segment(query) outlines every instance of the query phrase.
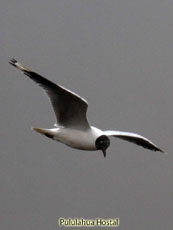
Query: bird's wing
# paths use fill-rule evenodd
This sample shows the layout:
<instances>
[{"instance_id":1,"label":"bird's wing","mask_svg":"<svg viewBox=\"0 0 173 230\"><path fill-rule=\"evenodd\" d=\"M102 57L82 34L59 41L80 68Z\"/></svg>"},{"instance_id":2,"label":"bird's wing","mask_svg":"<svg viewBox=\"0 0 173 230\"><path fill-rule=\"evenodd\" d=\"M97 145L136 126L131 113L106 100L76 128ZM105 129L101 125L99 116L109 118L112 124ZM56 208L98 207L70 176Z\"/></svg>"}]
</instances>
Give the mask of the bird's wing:
<instances>
[{"instance_id":1,"label":"bird's wing","mask_svg":"<svg viewBox=\"0 0 173 230\"><path fill-rule=\"evenodd\" d=\"M36 73L24 66L14 59L12 59L9 63L14 66L18 69L24 72L25 76L26 75L41 86L47 93L49 97L51 102L57 119L58 125L60 125L71 128L82 129L86 129L90 127L88 122L86 113L87 113L88 104L87 101L78 95L67 89L48 80L40 75Z\"/></svg>"},{"instance_id":2,"label":"bird's wing","mask_svg":"<svg viewBox=\"0 0 173 230\"><path fill-rule=\"evenodd\" d=\"M146 138L138 134L129 132L117 131L104 131L104 134L108 136L113 136L130 142L134 143L143 147L147 149L149 149L153 151L159 151L163 153L165 152L162 150L157 146L156 145Z\"/></svg>"}]
</instances>

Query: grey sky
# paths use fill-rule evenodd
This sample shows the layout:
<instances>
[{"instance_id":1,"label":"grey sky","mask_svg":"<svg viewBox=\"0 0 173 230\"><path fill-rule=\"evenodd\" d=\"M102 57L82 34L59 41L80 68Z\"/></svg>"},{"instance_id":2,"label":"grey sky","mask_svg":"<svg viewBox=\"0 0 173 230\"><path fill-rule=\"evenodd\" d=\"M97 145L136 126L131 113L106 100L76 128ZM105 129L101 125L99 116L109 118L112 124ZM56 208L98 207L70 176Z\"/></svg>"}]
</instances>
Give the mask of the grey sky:
<instances>
[{"instance_id":1,"label":"grey sky","mask_svg":"<svg viewBox=\"0 0 173 230\"><path fill-rule=\"evenodd\" d=\"M16 0L2 0L0 4L0 100L1 104L0 117L1 130L0 181L0 229L21 229L54 230L59 229L57 222L59 217L109 218L120 217L121 226L117 229L155 229L159 230L172 228L173 224L173 167L172 142L173 124L172 120L173 114L173 2L169 0L124 0L120 1L100 0L49 0L32 0L28 1ZM110 147L107 152L107 158L104 159L101 152L91 152L75 150L32 132L30 127L52 127L55 117L48 99L42 89L8 64L9 59L14 57L19 60L25 65L84 97L89 103L88 118L92 124L102 129L114 129L135 132L145 136L169 153L167 157L157 152L152 152L135 145L116 139L112 138Z\"/></svg>"}]
</instances>

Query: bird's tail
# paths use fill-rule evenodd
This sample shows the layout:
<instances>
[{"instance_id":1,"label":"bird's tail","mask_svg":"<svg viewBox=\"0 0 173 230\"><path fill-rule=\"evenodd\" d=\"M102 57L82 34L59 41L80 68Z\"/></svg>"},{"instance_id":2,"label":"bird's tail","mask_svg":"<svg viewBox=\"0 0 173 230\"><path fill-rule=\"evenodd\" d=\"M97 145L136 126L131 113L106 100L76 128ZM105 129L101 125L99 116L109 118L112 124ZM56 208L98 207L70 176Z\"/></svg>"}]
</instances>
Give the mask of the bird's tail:
<instances>
[{"instance_id":1,"label":"bird's tail","mask_svg":"<svg viewBox=\"0 0 173 230\"><path fill-rule=\"evenodd\" d=\"M49 138L53 139L54 136L51 130L49 129L37 128L33 127L32 129L37 132L48 137Z\"/></svg>"}]
</instances>

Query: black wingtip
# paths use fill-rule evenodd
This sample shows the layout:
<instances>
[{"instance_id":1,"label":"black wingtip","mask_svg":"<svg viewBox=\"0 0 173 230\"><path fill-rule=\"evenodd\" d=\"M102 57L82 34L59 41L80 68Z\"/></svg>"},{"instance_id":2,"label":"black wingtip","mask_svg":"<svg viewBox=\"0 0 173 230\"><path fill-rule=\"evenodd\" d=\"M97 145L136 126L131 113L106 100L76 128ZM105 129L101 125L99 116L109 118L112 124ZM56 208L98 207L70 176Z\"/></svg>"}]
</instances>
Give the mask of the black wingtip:
<instances>
[{"instance_id":1,"label":"black wingtip","mask_svg":"<svg viewBox=\"0 0 173 230\"><path fill-rule=\"evenodd\" d=\"M10 64L14 66L16 66L17 60L13 58L13 59L10 60L9 63Z\"/></svg>"},{"instance_id":2,"label":"black wingtip","mask_svg":"<svg viewBox=\"0 0 173 230\"><path fill-rule=\"evenodd\" d=\"M153 150L156 151L158 151L162 153L163 154L168 154L161 149L157 147Z\"/></svg>"},{"instance_id":3,"label":"black wingtip","mask_svg":"<svg viewBox=\"0 0 173 230\"><path fill-rule=\"evenodd\" d=\"M166 155L167 154L169 153L162 151L164 150L159 149L158 151L162 152L161 153Z\"/></svg>"}]
</instances>

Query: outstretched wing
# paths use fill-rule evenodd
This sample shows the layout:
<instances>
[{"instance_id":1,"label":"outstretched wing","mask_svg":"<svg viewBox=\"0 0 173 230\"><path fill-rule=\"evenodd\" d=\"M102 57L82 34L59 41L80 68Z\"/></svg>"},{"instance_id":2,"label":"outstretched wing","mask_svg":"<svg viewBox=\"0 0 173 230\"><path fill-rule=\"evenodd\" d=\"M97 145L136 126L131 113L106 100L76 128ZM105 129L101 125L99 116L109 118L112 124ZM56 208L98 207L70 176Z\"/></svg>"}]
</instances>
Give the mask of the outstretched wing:
<instances>
[{"instance_id":1,"label":"outstretched wing","mask_svg":"<svg viewBox=\"0 0 173 230\"><path fill-rule=\"evenodd\" d=\"M153 151L159 151L163 153L165 152L162 150L157 146L149 140L146 138L142 136L135 133L126 132L120 131L104 131L104 134L108 136L113 136L130 142L134 143L143 147L147 149L149 149Z\"/></svg>"},{"instance_id":2,"label":"outstretched wing","mask_svg":"<svg viewBox=\"0 0 173 230\"><path fill-rule=\"evenodd\" d=\"M57 123L60 125L71 128L80 129L86 129L90 127L88 122L86 113L87 113L88 104L87 101L78 95L67 89L50 81L38 74L32 71L26 67L24 66L14 59L12 59L9 63L14 66L18 69L24 72L25 76L26 75L41 86L47 93L49 97L51 102L57 119Z\"/></svg>"}]
</instances>

